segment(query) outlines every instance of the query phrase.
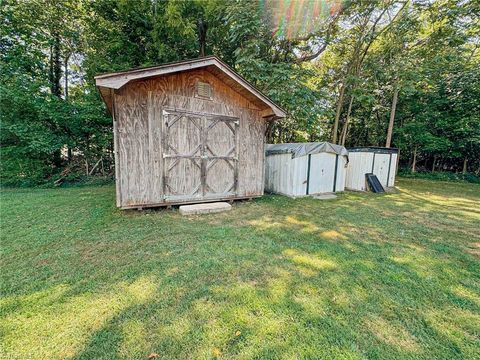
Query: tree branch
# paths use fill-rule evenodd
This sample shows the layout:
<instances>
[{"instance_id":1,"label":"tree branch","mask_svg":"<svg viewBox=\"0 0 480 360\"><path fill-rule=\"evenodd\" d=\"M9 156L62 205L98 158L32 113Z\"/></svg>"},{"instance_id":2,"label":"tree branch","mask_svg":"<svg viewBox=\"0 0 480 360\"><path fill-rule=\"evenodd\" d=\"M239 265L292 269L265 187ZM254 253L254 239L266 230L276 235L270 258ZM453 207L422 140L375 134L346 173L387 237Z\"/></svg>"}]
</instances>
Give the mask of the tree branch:
<instances>
[{"instance_id":1,"label":"tree branch","mask_svg":"<svg viewBox=\"0 0 480 360\"><path fill-rule=\"evenodd\" d=\"M303 55L295 60L295 63L299 64L300 63L313 60L325 51L330 42L331 37L337 23L343 12L344 8L341 8L338 12L333 18L329 24L327 28L325 40L318 50L310 54ZM313 37L313 33L303 38L304 42L309 40Z\"/></svg>"}]
</instances>

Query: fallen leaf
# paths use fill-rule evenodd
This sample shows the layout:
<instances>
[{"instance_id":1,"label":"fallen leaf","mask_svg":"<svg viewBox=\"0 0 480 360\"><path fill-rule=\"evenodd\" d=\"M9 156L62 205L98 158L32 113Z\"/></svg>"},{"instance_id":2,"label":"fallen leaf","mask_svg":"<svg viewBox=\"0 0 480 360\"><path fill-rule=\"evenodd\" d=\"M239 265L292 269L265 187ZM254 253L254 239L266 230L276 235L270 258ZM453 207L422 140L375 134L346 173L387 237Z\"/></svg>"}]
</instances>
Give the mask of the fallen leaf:
<instances>
[{"instance_id":1,"label":"fallen leaf","mask_svg":"<svg viewBox=\"0 0 480 360\"><path fill-rule=\"evenodd\" d=\"M241 332L237 330L235 333L235 337L236 335L237 337L241 335Z\"/></svg>"},{"instance_id":2,"label":"fallen leaf","mask_svg":"<svg viewBox=\"0 0 480 360\"><path fill-rule=\"evenodd\" d=\"M221 354L221 350L217 348L214 348L213 350L213 354L217 357L219 357Z\"/></svg>"},{"instance_id":3,"label":"fallen leaf","mask_svg":"<svg viewBox=\"0 0 480 360\"><path fill-rule=\"evenodd\" d=\"M148 355L148 359L152 359L160 357L159 356L157 353L153 352Z\"/></svg>"}]
</instances>

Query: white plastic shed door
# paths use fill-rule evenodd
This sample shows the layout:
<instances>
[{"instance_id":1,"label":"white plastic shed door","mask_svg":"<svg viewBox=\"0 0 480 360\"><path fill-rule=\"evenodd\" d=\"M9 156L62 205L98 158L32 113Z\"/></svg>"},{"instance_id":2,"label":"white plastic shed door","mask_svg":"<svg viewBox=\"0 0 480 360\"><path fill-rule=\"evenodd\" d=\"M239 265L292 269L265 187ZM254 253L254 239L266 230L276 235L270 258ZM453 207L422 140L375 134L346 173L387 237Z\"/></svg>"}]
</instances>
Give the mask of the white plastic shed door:
<instances>
[{"instance_id":1,"label":"white plastic shed door","mask_svg":"<svg viewBox=\"0 0 480 360\"><path fill-rule=\"evenodd\" d=\"M382 186L386 187L389 181L388 182L389 172L389 168L390 164L391 154L374 153L374 163L373 172L377 177L382 185Z\"/></svg>"},{"instance_id":2,"label":"white plastic shed door","mask_svg":"<svg viewBox=\"0 0 480 360\"><path fill-rule=\"evenodd\" d=\"M349 157L349 161L347 170L346 183L346 187L350 189L355 190L366 191L367 189L365 177L365 173L371 173L374 153L362 152L350 152Z\"/></svg>"},{"instance_id":3,"label":"white plastic shed door","mask_svg":"<svg viewBox=\"0 0 480 360\"><path fill-rule=\"evenodd\" d=\"M373 170L372 172L376 175L380 182L383 186L386 186L388 177L389 162L390 156L389 154L374 153L374 165Z\"/></svg>"},{"instance_id":4,"label":"white plastic shed door","mask_svg":"<svg viewBox=\"0 0 480 360\"><path fill-rule=\"evenodd\" d=\"M309 179L308 194L332 192L334 191L335 172L336 160L336 155L328 153L320 153L316 154L312 154L310 161L310 172Z\"/></svg>"}]
</instances>

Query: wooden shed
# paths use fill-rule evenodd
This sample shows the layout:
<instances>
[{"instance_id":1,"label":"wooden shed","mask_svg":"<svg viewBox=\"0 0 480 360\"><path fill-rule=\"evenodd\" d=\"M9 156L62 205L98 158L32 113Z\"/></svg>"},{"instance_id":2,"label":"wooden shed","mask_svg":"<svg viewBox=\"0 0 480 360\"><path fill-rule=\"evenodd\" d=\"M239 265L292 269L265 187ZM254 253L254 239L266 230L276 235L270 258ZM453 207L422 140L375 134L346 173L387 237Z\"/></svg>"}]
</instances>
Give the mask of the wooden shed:
<instances>
[{"instance_id":1,"label":"wooden shed","mask_svg":"<svg viewBox=\"0 0 480 360\"><path fill-rule=\"evenodd\" d=\"M212 56L197 59L95 76L96 84L113 118L115 155L117 206L121 208L137 208L257 197L264 194L264 156L265 134L267 122L285 117L285 111L249 83L218 58Z\"/></svg>"},{"instance_id":2,"label":"wooden shed","mask_svg":"<svg viewBox=\"0 0 480 360\"><path fill-rule=\"evenodd\" d=\"M398 155L398 149L394 148L372 147L348 148L350 161L347 167L346 182L346 188L350 190L368 191L365 174L372 173L376 175L383 187L389 188L394 186L397 167Z\"/></svg>"},{"instance_id":3,"label":"wooden shed","mask_svg":"<svg viewBox=\"0 0 480 360\"><path fill-rule=\"evenodd\" d=\"M269 144L266 148L266 191L296 197L317 194L344 191L346 166L348 162L348 152L343 146L333 144L326 142L314 142L310 143L297 143Z\"/></svg>"}]
</instances>

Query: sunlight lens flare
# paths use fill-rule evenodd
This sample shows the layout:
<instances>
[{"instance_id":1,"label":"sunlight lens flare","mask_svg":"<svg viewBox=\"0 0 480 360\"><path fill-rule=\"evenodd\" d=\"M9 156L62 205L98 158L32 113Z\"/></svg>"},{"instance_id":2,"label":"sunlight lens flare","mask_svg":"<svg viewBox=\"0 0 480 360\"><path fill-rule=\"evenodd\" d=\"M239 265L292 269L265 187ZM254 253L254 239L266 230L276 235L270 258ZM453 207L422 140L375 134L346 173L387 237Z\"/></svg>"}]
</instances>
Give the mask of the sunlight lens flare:
<instances>
[{"instance_id":1,"label":"sunlight lens flare","mask_svg":"<svg viewBox=\"0 0 480 360\"><path fill-rule=\"evenodd\" d=\"M260 0L260 11L262 11L263 16L269 18L272 25L272 35L280 38L293 39L315 32L321 27L322 21L337 14L340 10L344 1L340 0Z\"/></svg>"}]
</instances>

